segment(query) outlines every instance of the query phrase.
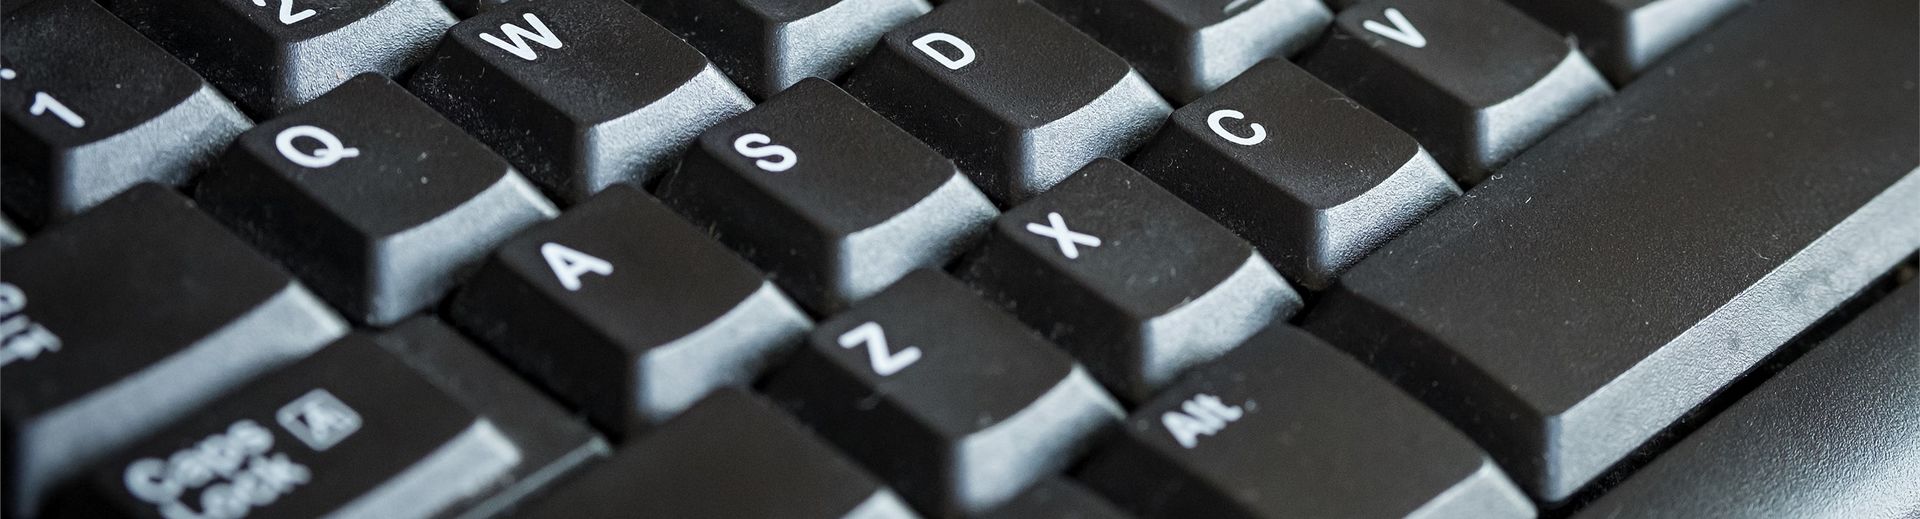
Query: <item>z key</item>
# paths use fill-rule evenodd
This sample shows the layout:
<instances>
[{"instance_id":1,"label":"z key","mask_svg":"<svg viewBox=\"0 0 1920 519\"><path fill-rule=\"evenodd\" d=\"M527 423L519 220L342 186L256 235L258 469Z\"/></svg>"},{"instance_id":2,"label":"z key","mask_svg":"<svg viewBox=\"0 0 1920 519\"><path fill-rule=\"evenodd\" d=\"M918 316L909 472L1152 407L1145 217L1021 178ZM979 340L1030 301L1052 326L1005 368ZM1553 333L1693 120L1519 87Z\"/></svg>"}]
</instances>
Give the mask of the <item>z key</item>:
<instances>
[{"instance_id":1,"label":"z key","mask_svg":"<svg viewBox=\"0 0 1920 519\"><path fill-rule=\"evenodd\" d=\"M355 320L378 326L390 325L439 301L490 249L524 227L553 217L558 211L531 184L502 159L387 78L365 73L306 105L267 122L244 134L225 156L219 169L205 175L196 187L198 201L266 253L276 257L317 292Z\"/></svg>"},{"instance_id":2,"label":"z key","mask_svg":"<svg viewBox=\"0 0 1920 519\"><path fill-rule=\"evenodd\" d=\"M320 96L350 78L369 71L398 77L426 56L443 32L457 21L438 0L105 0L101 1L145 35L205 75L251 113L264 119Z\"/></svg>"},{"instance_id":3,"label":"z key","mask_svg":"<svg viewBox=\"0 0 1920 519\"><path fill-rule=\"evenodd\" d=\"M74 215L142 181L182 185L252 123L221 94L187 67L90 0L41 0L11 10L4 16L4 60L0 60L0 112L4 112L4 129L0 131L0 147L4 148L0 195L8 211L31 229Z\"/></svg>"},{"instance_id":4,"label":"z key","mask_svg":"<svg viewBox=\"0 0 1920 519\"><path fill-rule=\"evenodd\" d=\"M1572 117L1613 91L1581 53L1558 35L1497 0L1368 0L1338 14L1333 35L1302 61L1306 69L1415 136L1458 180L1471 185Z\"/></svg>"},{"instance_id":5,"label":"z key","mask_svg":"<svg viewBox=\"0 0 1920 519\"><path fill-rule=\"evenodd\" d=\"M549 0L538 2L513 2L493 8L452 28L408 84L422 99L500 153L563 204L574 204L614 184L645 185L658 173L670 169L695 138L709 126L752 108L752 101L692 47L621 0Z\"/></svg>"}]
</instances>

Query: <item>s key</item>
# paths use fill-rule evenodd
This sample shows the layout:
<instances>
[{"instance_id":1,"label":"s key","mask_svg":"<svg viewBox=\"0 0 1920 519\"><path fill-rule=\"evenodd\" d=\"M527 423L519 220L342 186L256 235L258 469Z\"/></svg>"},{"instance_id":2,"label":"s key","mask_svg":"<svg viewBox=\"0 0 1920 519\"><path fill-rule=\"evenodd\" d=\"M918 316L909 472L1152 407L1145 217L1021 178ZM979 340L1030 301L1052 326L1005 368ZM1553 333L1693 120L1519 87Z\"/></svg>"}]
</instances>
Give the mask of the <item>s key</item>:
<instances>
[{"instance_id":1,"label":"s key","mask_svg":"<svg viewBox=\"0 0 1920 519\"><path fill-rule=\"evenodd\" d=\"M659 189L663 200L773 274L781 287L815 310L829 313L881 290L913 269L941 267L974 243L998 211L951 162L825 80L809 78L743 115L711 128Z\"/></svg>"},{"instance_id":2,"label":"s key","mask_svg":"<svg viewBox=\"0 0 1920 519\"><path fill-rule=\"evenodd\" d=\"M698 135L713 124L747 110L753 103L699 52L621 0L549 0L538 2L514 2L494 7L454 27L408 85L428 103L500 153L563 204L576 203L614 184L642 185L671 166Z\"/></svg>"},{"instance_id":3,"label":"s key","mask_svg":"<svg viewBox=\"0 0 1920 519\"><path fill-rule=\"evenodd\" d=\"M843 81L848 91L955 161L992 197L1005 205L1015 204L1046 190L1094 158L1122 158L1149 137L1172 109L1127 62L1036 4L1021 0L960 0L946 4L889 33L861 65Z\"/></svg>"},{"instance_id":4,"label":"s key","mask_svg":"<svg viewBox=\"0 0 1920 519\"><path fill-rule=\"evenodd\" d=\"M247 111L263 118L305 103L360 73L375 72L397 77L423 58L445 30L457 21L438 0L103 0L106 5L140 31L197 70L235 99Z\"/></svg>"},{"instance_id":5,"label":"s key","mask_svg":"<svg viewBox=\"0 0 1920 519\"><path fill-rule=\"evenodd\" d=\"M915 507L932 515L948 516L985 511L1017 497L1027 486L1060 470L1081 453L1094 436L1118 420L1121 408L1081 367L1049 343L938 270L919 270L820 326L789 363L766 382L767 392L816 430L891 483Z\"/></svg>"},{"instance_id":6,"label":"s key","mask_svg":"<svg viewBox=\"0 0 1920 519\"><path fill-rule=\"evenodd\" d=\"M0 161L0 195L8 210L31 229L76 214L142 181L182 185L252 123L222 95L187 67L90 0L43 0L8 10L4 19L4 59L0 59L0 112L4 113Z\"/></svg>"},{"instance_id":7,"label":"s key","mask_svg":"<svg viewBox=\"0 0 1920 519\"><path fill-rule=\"evenodd\" d=\"M0 324L11 330L0 344L0 414L7 456L6 493L15 514L31 515L39 495L103 456L134 441L259 374L299 360L347 331L347 324L296 281L170 189L156 184L141 184L68 222L48 228L25 245L7 250L0 268Z\"/></svg>"},{"instance_id":8,"label":"s key","mask_svg":"<svg viewBox=\"0 0 1920 519\"><path fill-rule=\"evenodd\" d=\"M552 217L558 211L504 160L382 75L364 74L303 106L243 134L216 169L197 183L197 198L207 210L284 264L317 292L357 321L379 326L389 325L436 302L493 247L526 226Z\"/></svg>"},{"instance_id":9,"label":"s key","mask_svg":"<svg viewBox=\"0 0 1920 519\"><path fill-rule=\"evenodd\" d=\"M491 489L524 461L523 451L490 418L465 407L366 337L352 334L309 358L237 390L96 466L57 499L53 514L71 517L211 518L270 517L346 517L425 518L452 511L448 508Z\"/></svg>"},{"instance_id":10,"label":"s key","mask_svg":"<svg viewBox=\"0 0 1920 519\"><path fill-rule=\"evenodd\" d=\"M1304 68L1412 134L1458 179L1471 185L1555 128L1613 91L1585 57L1563 38L1498 0L1368 0L1338 14L1333 35L1303 60Z\"/></svg>"},{"instance_id":11,"label":"s key","mask_svg":"<svg viewBox=\"0 0 1920 519\"><path fill-rule=\"evenodd\" d=\"M746 262L643 192L618 185L572 208L554 220L536 225L502 244L448 306L453 321L617 439L666 420L717 387L750 383L760 372L801 340L812 323L800 309Z\"/></svg>"}]
</instances>

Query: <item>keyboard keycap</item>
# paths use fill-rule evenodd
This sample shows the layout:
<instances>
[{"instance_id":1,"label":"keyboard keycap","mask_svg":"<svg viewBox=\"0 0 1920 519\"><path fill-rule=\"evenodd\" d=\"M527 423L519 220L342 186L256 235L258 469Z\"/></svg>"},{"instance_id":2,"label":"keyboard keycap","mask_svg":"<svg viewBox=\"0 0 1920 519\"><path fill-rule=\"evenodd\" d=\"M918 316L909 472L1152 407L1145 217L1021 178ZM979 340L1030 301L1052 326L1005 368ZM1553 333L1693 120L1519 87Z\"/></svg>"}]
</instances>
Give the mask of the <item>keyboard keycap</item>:
<instances>
[{"instance_id":1,"label":"keyboard keycap","mask_svg":"<svg viewBox=\"0 0 1920 519\"><path fill-rule=\"evenodd\" d=\"M438 0L109 0L102 2L131 25L208 78L250 113L263 118L291 109L321 95L360 73L374 72L397 77L417 64L456 20Z\"/></svg>"},{"instance_id":2,"label":"keyboard keycap","mask_svg":"<svg viewBox=\"0 0 1920 519\"><path fill-rule=\"evenodd\" d=\"M1419 142L1285 60L1267 60L1206 97L1175 112L1170 123L1132 160L1139 170L1251 242L1291 280L1310 290L1325 290L1345 269L1461 192Z\"/></svg>"},{"instance_id":3,"label":"keyboard keycap","mask_svg":"<svg viewBox=\"0 0 1920 519\"><path fill-rule=\"evenodd\" d=\"M1617 85L1623 85L1648 68L1669 52L1753 0L1506 0L1511 4L1548 26L1573 36L1589 59Z\"/></svg>"},{"instance_id":4,"label":"keyboard keycap","mask_svg":"<svg viewBox=\"0 0 1920 519\"><path fill-rule=\"evenodd\" d=\"M521 451L495 422L464 407L364 336L355 335L332 344L314 356L242 388L98 465L56 502L56 510L68 517L355 517L424 518L451 511L449 506L487 490L525 459Z\"/></svg>"},{"instance_id":5,"label":"keyboard keycap","mask_svg":"<svg viewBox=\"0 0 1920 519\"><path fill-rule=\"evenodd\" d=\"M424 316L408 320L374 338L383 348L406 363L423 378L464 406L487 418L520 452L521 460L491 487L449 508L474 517L489 517L520 502L523 498L610 454L608 443L581 420L434 317Z\"/></svg>"},{"instance_id":6,"label":"keyboard keycap","mask_svg":"<svg viewBox=\"0 0 1920 519\"><path fill-rule=\"evenodd\" d=\"M531 518L636 517L763 518L845 518L878 519L916 517L894 493L766 401L741 389L721 389L605 462L566 483L520 515Z\"/></svg>"},{"instance_id":7,"label":"keyboard keycap","mask_svg":"<svg viewBox=\"0 0 1920 519\"><path fill-rule=\"evenodd\" d=\"M1121 409L1091 377L1063 353L988 304L964 286L938 271L922 270L909 274L891 287L821 325L788 364L769 379L766 390L802 420L885 479L923 513L946 516L984 511L1014 498L1030 484L1064 468L1099 433L1119 420Z\"/></svg>"},{"instance_id":8,"label":"keyboard keycap","mask_svg":"<svg viewBox=\"0 0 1920 519\"><path fill-rule=\"evenodd\" d=\"M981 519L1125 519L1129 516L1093 493L1070 480L1058 477L1051 477L1037 482L1020 495L994 510L975 516Z\"/></svg>"},{"instance_id":9,"label":"keyboard keycap","mask_svg":"<svg viewBox=\"0 0 1920 519\"><path fill-rule=\"evenodd\" d=\"M1172 109L1124 60L1037 5L1021 0L962 0L949 3L888 33L876 50L843 81L848 91L908 131L955 160L987 194L1005 205L1016 204L1044 191L1096 157L1122 158L1150 136Z\"/></svg>"},{"instance_id":10,"label":"keyboard keycap","mask_svg":"<svg viewBox=\"0 0 1920 519\"><path fill-rule=\"evenodd\" d=\"M1608 84L1577 50L1556 34L1497 0L1372 0L1343 11L1336 17L1334 34L1304 60L1304 68L1417 137L1455 178L1471 185L1575 115L1612 93Z\"/></svg>"},{"instance_id":11,"label":"keyboard keycap","mask_svg":"<svg viewBox=\"0 0 1920 519\"><path fill-rule=\"evenodd\" d=\"M800 341L812 324L804 313L747 263L641 191L616 186L549 221L532 227L501 245L469 283L453 297L449 310L453 321L617 439L663 421L717 387L748 384L769 364Z\"/></svg>"},{"instance_id":12,"label":"keyboard keycap","mask_svg":"<svg viewBox=\"0 0 1920 519\"><path fill-rule=\"evenodd\" d=\"M931 10L925 0L634 0L641 9L713 59L715 65L756 98L765 99L809 77L834 79L853 67L887 31Z\"/></svg>"},{"instance_id":13,"label":"keyboard keycap","mask_svg":"<svg viewBox=\"0 0 1920 519\"><path fill-rule=\"evenodd\" d=\"M644 185L657 173L668 169L705 128L749 109L753 103L697 51L625 3L617 0L547 0L539 2L515 2L493 8L454 27L408 84L424 100L496 150L563 204L576 203L614 184Z\"/></svg>"},{"instance_id":14,"label":"keyboard keycap","mask_svg":"<svg viewBox=\"0 0 1920 519\"><path fill-rule=\"evenodd\" d=\"M1221 355L1273 321L1287 319L1301 307L1300 298L1254 248L1121 162L1103 159L1090 164L1049 191L1005 213L964 268L964 276L1017 317L1081 359L1096 378L1127 400L1145 400L1188 368Z\"/></svg>"},{"instance_id":15,"label":"keyboard keycap","mask_svg":"<svg viewBox=\"0 0 1920 519\"><path fill-rule=\"evenodd\" d=\"M1143 518L1218 517L1241 518L1321 517L1533 517L1532 504L1466 436L1346 355L1299 330L1283 324L1262 333L1133 412L1125 432L1089 459L1079 475L1091 486Z\"/></svg>"},{"instance_id":16,"label":"keyboard keycap","mask_svg":"<svg viewBox=\"0 0 1920 519\"><path fill-rule=\"evenodd\" d=\"M0 130L0 146L5 148L1 191L7 210L31 228L65 219L144 181L182 185L252 123L196 74L90 0L43 0L9 11L4 17L4 66L0 66L0 108L4 115L4 128Z\"/></svg>"},{"instance_id":17,"label":"keyboard keycap","mask_svg":"<svg viewBox=\"0 0 1920 519\"><path fill-rule=\"evenodd\" d=\"M490 9L509 3L515 0L441 0L453 14L461 18L470 18Z\"/></svg>"},{"instance_id":18,"label":"keyboard keycap","mask_svg":"<svg viewBox=\"0 0 1920 519\"><path fill-rule=\"evenodd\" d=\"M4 417L8 470L5 480L15 513L31 514L42 494L108 453L129 444L257 375L300 359L346 332L347 324L287 274L194 208L189 200L157 184L141 184L79 217L36 235L30 244L8 250L0 268L0 300L6 337L0 345L0 417Z\"/></svg>"},{"instance_id":19,"label":"keyboard keycap","mask_svg":"<svg viewBox=\"0 0 1920 519\"><path fill-rule=\"evenodd\" d=\"M503 160L384 76L366 74L243 135L224 157L220 169L202 177L196 197L211 213L286 265L310 287L355 320L379 326L390 325L436 302L455 286L458 275L471 270L489 250L524 227L558 214L550 202Z\"/></svg>"},{"instance_id":20,"label":"keyboard keycap","mask_svg":"<svg viewBox=\"0 0 1920 519\"><path fill-rule=\"evenodd\" d=\"M1920 408L1920 285L1911 283L1884 299L1680 442L1583 510L1581 518L1646 517L1901 517L1920 512L1920 418L1914 411Z\"/></svg>"},{"instance_id":21,"label":"keyboard keycap","mask_svg":"<svg viewBox=\"0 0 1920 519\"><path fill-rule=\"evenodd\" d=\"M1617 97L1562 129L1463 198L1447 206L1351 269L1305 320L1309 328L1368 362L1476 438L1522 487L1544 502L1565 498L1920 247L1920 123L1910 116L1920 108L1911 86L1919 73L1914 4L1909 2L1788 0L1761 3L1665 62L1675 73L1648 75Z\"/></svg>"},{"instance_id":22,"label":"keyboard keycap","mask_svg":"<svg viewBox=\"0 0 1920 519\"><path fill-rule=\"evenodd\" d=\"M772 274L781 287L814 310L827 314L879 291L916 268L940 268L974 243L998 211L948 160L825 80L808 79L743 115L716 126L703 135L676 172L661 182L661 199Z\"/></svg>"},{"instance_id":23,"label":"keyboard keycap","mask_svg":"<svg viewBox=\"0 0 1920 519\"><path fill-rule=\"evenodd\" d=\"M1286 58L1317 40L1333 18L1332 12L1319 0L1038 0L1042 4L1130 61L1134 67L1168 98L1184 105L1224 84L1262 60L1272 57Z\"/></svg>"}]
</instances>

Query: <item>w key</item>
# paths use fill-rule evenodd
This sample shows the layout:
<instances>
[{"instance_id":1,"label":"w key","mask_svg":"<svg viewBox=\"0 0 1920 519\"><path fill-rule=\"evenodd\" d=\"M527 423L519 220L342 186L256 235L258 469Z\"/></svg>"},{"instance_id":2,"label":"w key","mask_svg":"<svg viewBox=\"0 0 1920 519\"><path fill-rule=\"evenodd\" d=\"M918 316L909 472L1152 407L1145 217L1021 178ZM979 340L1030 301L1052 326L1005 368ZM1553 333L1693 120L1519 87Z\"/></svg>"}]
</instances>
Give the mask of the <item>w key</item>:
<instances>
[{"instance_id":1,"label":"w key","mask_svg":"<svg viewBox=\"0 0 1920 519\"><path fill-rule=\"evenodd\" d=\"M946 4L888 34L868 58L844 80L848 91L955 161L997 202L1013 205L1046 190L1094 158L1122 158L1150 136L1172 109L1125 61L1036 4L1019 0L961 0Z\"/></svg>"},{"instance_id":2,"label":"w key","mask_svg":"<svg viewBox=\"0 0 1920 519\"><path fill-rule=\"evenodd\" d=\"M1335 20L1336 33L1303 61L1305 68L1418 138L1456 178L1471 185L1494 169L1591 104L1611 94L1609 84L1580 53L1558 35L1497 0L1371 0L1345 10Z\"/></svg>"},{"instance_id":3,"label":"w key","mask_svg":"<svg viewBox=\"0 0 1920 519\"><path fill-rule=\"evenodd\" d=\"M244 387L102 463L56 499L56 514L73 517L349 517L426 518L490 489L523 461L523 453L492 420L463 406L365 336L354 335L337 342L312 357Z\"/></svg>"},{"instance_id":4,"label":"w key","mask_svg":"<svg viewBox=\"0 0 1920 519\"><path fill-rule=\"evenodd\" d=\"M408 85L420 97L506 157L563 204L572 204L615 184L642 185L669 167L705 128L750 108L753 103L699 52L621 0L550 0L503 4L455 26Z\"/></svg>"},{"instance_id":5,"label":"w key","mask_svg":"<svg viewBox=\"0 0 1920 519\"><path fill-rule=\"evenodd\" d=\"M319 96L357 74L371 71L397 77L423 58L445 30L457 21L438 0L103 0L116 14L197 70L230 95L247 111L262 117L279 113Z\"/></svg>"},{"instance_id":6,"label":"w key","mask_svg":"<svg viewBox=\"0 0 1920 519\"><path fill-rule=\"evenodd\" d=\"M355 78L309 104L263 124L241 137L224 158L219 169L206 175L197 186L197 197L209 211L287 266L317 292L356 320L384 327L435 303L493 247L526 226L552 217L557 211L534 187L503 160L382 75L366 74Z\"/></svg>"}]
</instances>

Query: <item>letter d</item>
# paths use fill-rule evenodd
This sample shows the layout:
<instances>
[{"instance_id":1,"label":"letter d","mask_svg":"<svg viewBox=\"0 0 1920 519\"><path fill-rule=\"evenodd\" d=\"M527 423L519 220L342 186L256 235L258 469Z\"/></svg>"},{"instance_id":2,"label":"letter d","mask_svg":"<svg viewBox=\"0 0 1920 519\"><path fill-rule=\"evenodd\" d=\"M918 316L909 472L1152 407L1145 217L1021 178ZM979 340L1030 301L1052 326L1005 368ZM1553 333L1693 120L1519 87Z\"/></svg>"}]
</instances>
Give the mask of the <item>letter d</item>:
<instances>
[{"instance_id":1,"label":"letter d","mask_svg":"<svg viewBox=\"0 0 1920 519\"><path fill-rule=\"evenodd\" d=\"M951 70L958 70L972 63L976 57L975 51L968 43L956 36L942 32L937 32L923 35L911 43L921 51ZM945 42L960 52L958 57L950 57L933 47L934 42Z\"/></svg>"}]
</instances>

